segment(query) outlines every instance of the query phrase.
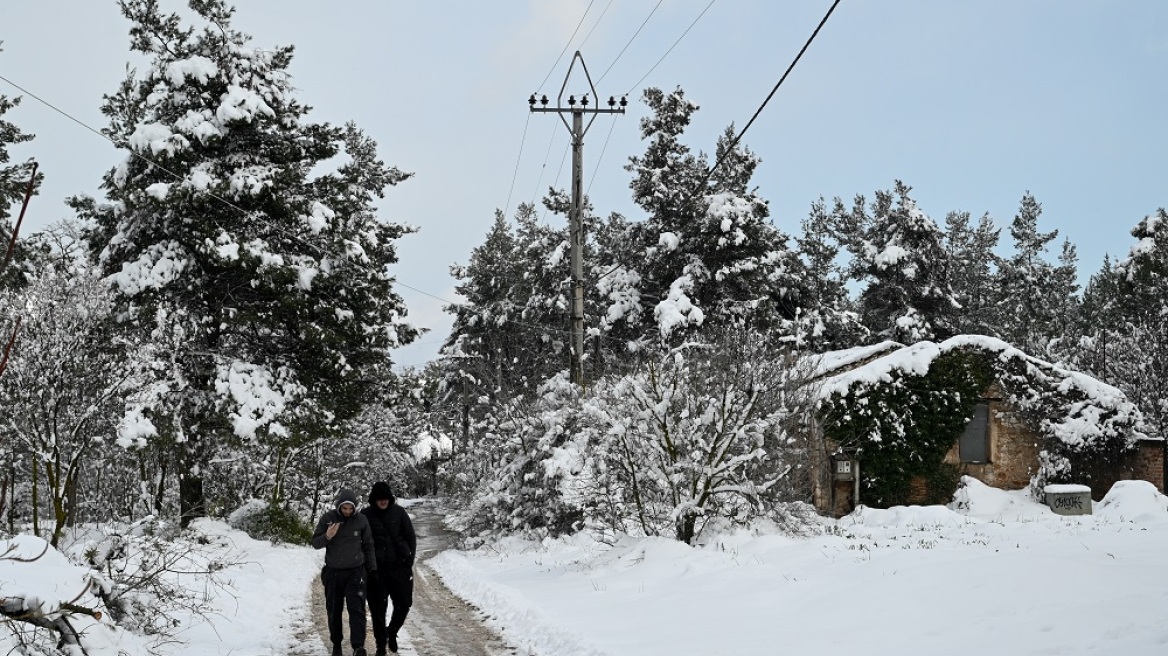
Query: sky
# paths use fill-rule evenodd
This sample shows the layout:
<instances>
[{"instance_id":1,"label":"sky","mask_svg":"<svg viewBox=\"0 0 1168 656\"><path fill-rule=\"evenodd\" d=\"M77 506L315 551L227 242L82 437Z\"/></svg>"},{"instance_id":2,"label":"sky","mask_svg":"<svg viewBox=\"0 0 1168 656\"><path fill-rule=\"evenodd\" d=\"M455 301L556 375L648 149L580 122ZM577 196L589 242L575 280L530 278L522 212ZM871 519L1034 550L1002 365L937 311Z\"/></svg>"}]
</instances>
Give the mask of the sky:
<instances>
[{"instance_id":1,"label":"sky","mask_svg":"<svg viewBox=\"0 0 1168 656\"><path fill-rule=\"evenodd\" d=\"M950 505L861 509L840 519L818 518L804 524L801 536L783 532L766 523L704 536L695 548L667 538L623 538L610 545L584 535L536 542L507 537L472 551L445 551L428 560L451 590L484 611L487 624L522 656L757 656L842 653L907 656L1058 655L1069 656L1160 656L1168 642L1162 611L1168 600L1168 571L1162 564L1168 541L1168 499L1145 481L1121 481L1086 515L1062 516L1031 500L1026 490L998 491L967 477ZM214 612L205 623L180 616L180 643L165 645L173 656L225 656L229 654L287 654L323 656L326 646L312 634L309 590L318 583L321 551L254 540L219 521L200 519L193 532L238 563L220 572L232 587L207 589ZM49 613L66 592L71 600L84 587L85 568L72 565L52 549L33 563L0 558L0 576L7 599L42 598ZM143 653L143 639L120 630L107 616L100 623L75 615L91 656ZM14 555L32 557L46 549L43 540L24 535L0 542L0 553L15 545ZM399 640L402 654L416 654L408 620ZM81 595L75 603L101 608L92 596ZM0 652L16 645L0 631ZM84 550L84 540L65 550Z\"/></svg>"},{"instance_id":2,"label":"sky","mask_svg":"<svg viewBox=\"0 0 1168 656\"><path fill-rule=\"evenodd\" d=\"M355 0L327 5L303 0L249 0L239 3L235 26L254 37L257 48L293 43L298 51L290 69L302 101L316 108L309 118L336 123L352 120L378 142L385 162L416 174L380 202L382 217L421 229L399 241L398 284L414 322L432 332L393 355L398 366L420 365L435 356L451 325L441 306L458 300L448 267L467 262L500 209L512 215L518 203L538 200L551 184L564 188L569 178L568 130L555 115L528 112L529 94L580 93L579 64L565 88L569 64L578 50L601 97L628 95L627 114L598 117L584 138L584 185L598 213L644 218L630 200L627 158L642 153L643 88L682 89L701 107L684 139L695 150L710 152L727 125L746 126L831 5L831 0L521 0L426 2ZM975 3L928 0L847 0L840 3L805 55L752 124L742 141L763 160L754 179L778 227L793 235L817 198L871 196L903 179L922 209L940 224L950 210L989 215L1006 228L1027 191L1044 206L1039 229L1055 230L1078 246L1081 280L1100 268L1105 255L1122 258L1132 243L1129 231L1141 218L1167 205L1168 131L1163 129L1162 108L1168 105L1168 4L1143 0L987 0ZM27 220L32 232L69 215L63 199L77 193L96 194L101 174L125 157L91 129L102 128L101 95L115 91L129 61L127 25L113 0L44 0L0 3L0 94L26 97L7 117L38 139L12 149L14 161L36 158L47 181ZM181 9L179 0L161 0L164 8Z\"/></svg>"}]
</instances>

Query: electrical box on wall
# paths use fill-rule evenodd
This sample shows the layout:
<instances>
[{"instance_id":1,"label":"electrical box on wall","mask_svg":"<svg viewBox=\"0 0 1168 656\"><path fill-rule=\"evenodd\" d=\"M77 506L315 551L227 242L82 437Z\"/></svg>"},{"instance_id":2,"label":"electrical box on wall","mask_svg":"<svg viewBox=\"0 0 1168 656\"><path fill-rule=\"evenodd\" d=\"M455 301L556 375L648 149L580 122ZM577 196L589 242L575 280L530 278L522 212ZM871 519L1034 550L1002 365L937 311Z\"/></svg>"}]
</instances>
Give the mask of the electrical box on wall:
<instances>
[{"instance_id":1,"label":"electrical box on wall","mask_svg":"<svg viewBox=\"0 0 1168 656\"><path fill-rule=\"evenodd\" d=\"M856 469L854 461L850 459L835 459L835 470L834 472L836 480L853 480L855 471Z\"/></svg>"}]
</instances>

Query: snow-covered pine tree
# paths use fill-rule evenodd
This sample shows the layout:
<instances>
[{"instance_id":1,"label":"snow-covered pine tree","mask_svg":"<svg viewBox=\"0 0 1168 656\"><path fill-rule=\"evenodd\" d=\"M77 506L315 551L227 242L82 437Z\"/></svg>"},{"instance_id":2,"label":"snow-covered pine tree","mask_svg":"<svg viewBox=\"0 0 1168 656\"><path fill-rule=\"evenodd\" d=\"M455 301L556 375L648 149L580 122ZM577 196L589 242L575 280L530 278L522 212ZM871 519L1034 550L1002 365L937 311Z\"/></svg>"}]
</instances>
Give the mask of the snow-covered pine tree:
<instances>
[{"instance_id":1,"label":"snow-covered pine tree","mask_svg":"<svg viewBox=\"0 0 1168 656\"><path fill-rule=\"evenodd\" d=\"M213 449L236 438L293 441L318 437L359 410L367 388L390 366L389 349L412 341L418 332L404 321L405 309L388 268L396 261L395 240L413 229L377 220L373 201L408 175L379 161L374 143L351 124L342 128L306 120L310 109L296 100L288 72L293 48L259 49L231 25L233 9L222 0L188 0L200 28L185 26L179 15L162 13L156 0L120 0L121 11L130 22L131 47L150 61L141 76L133 70L102 108L110 122L105 133L132 153L103 178L104 203L82 196L71 201L79 215L93 222L93 252L114 281L119 315L127 329L143 331L174 349L169 362L158 365L166 387L145 410L151 426L178 446L182 521L205 513L203 482ZM340 166L318 173L335 156L343 155Z\"/></svg>"},{"instance_id":2,"label":"snow-covered pine tree","mask_svg":"<svg viewBox=\"0 0 1168 656\"><path fill-rule=\"evenodd\" d=\"M851 265L852 277L865 285L859 297L859 310L864 323L877 337L909 344L924 340L940 340L953 335L955 316L960 307L949 284L949 264L944 250L942 232L931 218L921 211L909 194L912 188L897 180L894 191L877 191L868 215L863 196L858 196L851 213L835 218L853 258Z\"/></svg>"},{"instance_id":3,"label":"snow-covered pine tree","mask_svg":"<svg viewBox=\"0 0 1168 656\"><path fill-rule=\"evenodd\" d=\"M768 205L749 185L759 159L747 149L733 144L734 131L732 126L719 138L715 153L722 163L707 180L706 156L692 154L680 139L698 106L685 98L681 88L669 93L650 87L643 94L652 114L641 121L642 138L650 142L643 156L632 157L626 168L635 175L630 185L634 200L647 214L644 221L630 223L629 242L635 245L637 261L618 263L638 275L623 277L629 289L610 289L624 299L637 297L643 305L639 312L625 312L625 317L641 317L640 334L660 340L680 339L702 325L724 326L744 321L751 325L775 328L794 317L805 301L804 276L801 260L786 246L789 238L770 222Z\"/></svg>"},{"instance_id":4,"label":"snow-covered pine tree","mask_svg":"<svg viewBox=\"0 0 1168 656\"><path fill-rule=\"evenodd\" d=\"M1105 255L1101 268L1090 279L1084 290L1077 310L1063 335L1055 343L1053 349L1057 359L1072 368L1084 372L1122 388L1124 383L1119 379L1117 367L1125 339L1123 327L1125 322L1119 307L1119 280L1110 256Z\"/></svg>"},{"instance_id":5,"label":"snow-covered pine tree","mask_svg":"<svg viewBox=\"0 0 1168 656\"><path fill-rule=\"evenodd\" d=\"M569 287L568 234L541 221L534 206L522 204L511 222L499 212L483 243L473 250L468 264L451 267L452 276L460 281L456 289L467 302L445 308L456 317L444 347L447 373L444 377L452 387L466 387L468 395L499 400L534 390L544 380L567 368ZM551 210L566 210L568 200L553 190L545 200Z\"/></svg>"},{"instance_id":6,"label":"snow-covered pine tree","mask_svg":"<svg viewBox=\"0 0 1168 656\"><path fill-rule=\"evenodd\" d=\"M1132 229L1131 234L1138 242L1130 249L1128 257L1116 265L1117 283L1117 308L1126 339L1124 351L1116 354L1116 365L1123 368L1117 383L1142 410L1155 435L1163 435L1168 425L1168 212L1161 207L1157 212L1146 217Z\"/></svg>"},{"instance_id":7,"label":"snow-covered pine tree","mask_svg":"<svg viewBox=\"0 0 1168 656\"><path fill-rule=\"evenodd\" d=\"M1000 229L995 227L988 214L981 217L976 226L971 225L969 212L951 212L947 215L944 245L950 268L949 273L950 286L960 307L955 316L954 330L958 334L979 334L999 337L993 325L992 304L996 296L993 286L998 257L994 252L1000 237Z\"/></svg>"},{"instance_id":8,"label":"snow-covered pine tree","mask_svg":"<svg viewBox=\"0 0 1168 656\"><path fill-rule=\"evenodd\" d=\"M802 235L796 238L799 255L805 265L808 294L806 304L794 322L793 344L797 349L819 352L849 348L864 343L868 333L861 323L846 289L846 277L838 257L842 246L833 228L832 216L846 212L840 200L836 199L833 211L829 211L822 198L813 203L809 215L802 222Z\"/></svg>"},{"instance_id":9,"label":"snow-covered pine tree","mask_svg":"<svg viewBox=\"0 0 1168 656\"><path fill-rule=\"evenodd\" d=\"M1058 236L1058 231L1038 232L1038 222L1042 209L1032 194L1025 193L1009 230L1013 241L1014 255L1000 260L995 287L997 294L994 304L994 323L1001 338L1027 353L1050 360L1051 341L1062 336L1067 318L1074 310L1078 288L1075 251L1072 245L1064 243L1059 265L1054 265L1043 258L1050 244Z\"/></svg>"}]
</instances>

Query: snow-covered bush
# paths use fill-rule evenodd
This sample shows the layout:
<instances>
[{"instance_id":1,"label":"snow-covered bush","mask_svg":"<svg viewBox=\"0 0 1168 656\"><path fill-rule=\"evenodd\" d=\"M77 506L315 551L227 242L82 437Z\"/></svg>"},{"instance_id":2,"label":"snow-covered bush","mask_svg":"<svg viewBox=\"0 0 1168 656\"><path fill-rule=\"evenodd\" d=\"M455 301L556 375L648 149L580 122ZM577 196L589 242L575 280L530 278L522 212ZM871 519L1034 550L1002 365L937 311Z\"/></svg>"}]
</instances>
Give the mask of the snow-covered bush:
<instances>
[{"instance_id":1,"label":"snow-covered bush","mask_svg":"<svg viewBox=\"0 0 1168 656\"><path fill-rule=\"evenodd\" d=\"M746 339L677 348L636 372L601 379L582 392L562 375L543 384L534 400L515 400L505 405L484 424L482 440L455 461L468 485L467 503L459 527L481 537L497 532L529 532L550 536L587 527L603 534L666 535L690 543L714 517L738 524L766 514L776 501L808 499L804 476L794 476L807 454L795 444L787 424L797 415L799 385L794 382L794 370L784 357L764 356L763 349Z\"/></svg>"},{"instance_id":2,"label":"snow-covered bush","mask_svg":"<svg viewBox=\"0 0 1168 656\"><path fill-rule=\"evenodd\" d=\"M541 385L536 398L517 397L503 404L476 427L481 436L476 444L458 457L448 467L463 484L461 500L465 508L456 521L456 526L473 539L499 533L523 533L540 537L557 535L578 530L584 517L581 499L563 494L575 467L562 468L548 465L557 461L557 451L571 441L587 435L578 430L579 410L579 390L561 373Z\"/></svg>"},{"instance_id":3,"label":"snow-covered bush","mask_svg":"<svg viewBox=\"0 0 1168 656\"><path fill-rule=\"evenodd\" d=\"M121 628L104 605L102 596L109 583L107 579L82 566L73 563L43 539L27 535L20 535L0 542L0 652L7 653L74 656L78 654L148 654L147 642Z\"/></svg>"},{"instance_id":4,"label":"snow-covered bush","mask_svg":"<svg viewBox=\"0 0 1168 656\"><path fill-rule=\"evenodd\" d=\"M210 601L216 590L227 584L219 577L222 571L239 563L238 553L227 540L195 529L179 531L177 523L160 522L151 518L131 524L107 524L69 529L63 537L60 551L44 540L27 534L0 541L0 653L76 656L121 656L173 653L173 644L181 639L181 627L193 617L205 619L211 611Z\"/></svg>"},{"instance_id":5,"label":"snow-covered bush","mask_svg":"<svg viewBox=\"0 0 1168 656\"><path fill-rule=\"evenodd\" d=\"M174 639L180 616L201 615L206 612L211 588L228 585L219 576L222 571L238 563L237 551L223 537L209 537L195 527L180 530L178 523L161 521L151 517L131 524L104 524L95 528L82 530L68 537L63 552L74 562L89 567L94 578L101 583L96 593L114 621L123 628L151 637L154 645L161 645Z\"/></svg>"},{"instance_id":6,"label":"snow-covered bush","mask_svg":"<svg viewBox=\"0 0 1168 656\"><path fill-rule=\"evenodd\" d=\"M306 523L292 510L283 506L275 506L261 500L251 499L228 516L227 521L230 526L243 531L254 539L297 544L306 544L311 540L313 527Z\"/></svg>"}]
</instances>

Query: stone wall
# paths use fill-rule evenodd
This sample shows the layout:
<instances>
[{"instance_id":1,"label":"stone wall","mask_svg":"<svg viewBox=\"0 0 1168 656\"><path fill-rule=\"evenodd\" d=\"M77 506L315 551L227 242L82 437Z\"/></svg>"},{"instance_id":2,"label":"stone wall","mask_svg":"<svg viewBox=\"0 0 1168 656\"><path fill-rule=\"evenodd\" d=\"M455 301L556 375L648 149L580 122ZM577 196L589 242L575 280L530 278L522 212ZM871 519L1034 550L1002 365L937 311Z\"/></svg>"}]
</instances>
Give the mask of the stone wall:
<instances>
[{"instance_id":1,"label":"stone wall","mask_svg":"<svg viewBox=\"0 0 1168 656\"><path fill-rule=\"evenodd\" d=\"M1160 492L1165 492L1165 442L1161 440L1148 439L1140 442L1137 455L1132 474L1134 479L1151 482Z\"/></svg>"},{"instance_id":2,"label":"stone wall","mask_svg":"<svg viewBox=\"0 0 1168 656\"><path fill-rule=\"evenodd\" d=\"M987 394L989 409L989 463L961 463L957 439L945 457L944 462L959 466L961 473L976 478L990 486L1002 489L1019 489L1029 485L1031 476L1036 473L1040 448L1040 437L1033 432L1001 396L998 390L991 388Z\"/></svg>"}]
</instances>

